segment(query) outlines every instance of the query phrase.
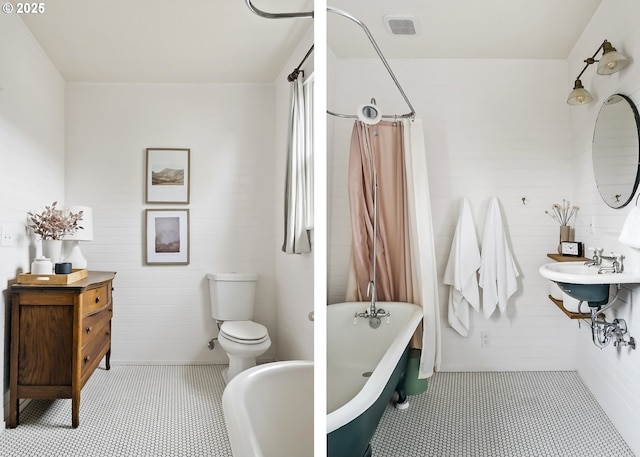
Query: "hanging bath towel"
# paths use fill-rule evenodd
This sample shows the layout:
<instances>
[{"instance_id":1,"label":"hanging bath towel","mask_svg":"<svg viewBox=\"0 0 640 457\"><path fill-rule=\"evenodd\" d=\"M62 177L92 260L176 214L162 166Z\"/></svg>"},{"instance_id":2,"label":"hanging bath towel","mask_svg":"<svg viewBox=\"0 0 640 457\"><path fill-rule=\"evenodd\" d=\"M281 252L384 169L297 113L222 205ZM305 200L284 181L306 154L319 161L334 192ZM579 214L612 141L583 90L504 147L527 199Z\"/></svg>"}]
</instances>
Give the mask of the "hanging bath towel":
<instances>
[{"instance_id":1,"label":"hanging bath towel","mask_svg":"<svg viewBox=\"0 0 640 457\"><path fill-rule=\"evenodd\" d=\"M454 235L448 262L444 274L444 283L450 285L448 308L448 321L452 328L465 338L468 334L469 326L469 306L473 307L476 311L480 312L480 303L477 272L481 265L481 258L476 233L468 200L466 198L461 201L459 218Z\"/></svg>"},{"instance_id":2,"label":"hanging bath towel","mask_svg":"<svg viewBox=\"0 0 640 457\"><path fill-rule=\"evenodd\" d=\"M498 199L493 197L490 201L484 228L481 257L480 278L480 286L483 290L482 295L483 316L488 319L498 306L502 313L507 305L508 300L518 289L517 278L519 274L517 267L513 258L506 238Z\"/></svg>"},{"instance_id":3,"label":"hanging bath towel","mask_svg":"<svg viewBox=\"0 0 640 457\"><path fill-rule=\"evenodd\" d=\"M622 229L619 237L619 241L627 246L635 248L640 248L640 208L634 207L628 215Z\"/></svg>"}]
</instances>

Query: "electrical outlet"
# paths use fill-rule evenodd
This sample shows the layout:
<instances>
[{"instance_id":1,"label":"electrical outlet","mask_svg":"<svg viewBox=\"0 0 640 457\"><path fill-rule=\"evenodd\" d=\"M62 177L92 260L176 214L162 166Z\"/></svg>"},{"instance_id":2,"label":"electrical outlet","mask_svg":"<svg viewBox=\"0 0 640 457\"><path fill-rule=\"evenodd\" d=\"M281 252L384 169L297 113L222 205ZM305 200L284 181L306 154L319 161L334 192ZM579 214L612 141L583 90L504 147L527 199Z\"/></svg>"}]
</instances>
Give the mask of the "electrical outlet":
<instances>
[{"instance_id":1,"label":"electrical outlet","mask_svg":"<svg viewBox=\"0 0 640 457\"><path fill-rule=\"evenodd\" d=\"M490 345L490 336L489 332L484 331L480 333L481 339L481 347L489 347Z\"/></svg>"},{"instance_id":2,"label":"electrical outlet","mask_svg":"<svg viewBox=\"0 0 640 457\"><path fill-rule=\"evenodd\" d=\"M16 237L10 234L3 233L0 237L0 246L7 247L17 246L16 245Z\"/></svg>"},{"instance_id":3,"label":"electrical outlet","mask_svg":"<svg viewBox=\"0 0 640 457\"><path fill-rule=\"evenodd\" d=\"M6 247L11 246L13 245L13 241L11 235L5 232L5 227L0 227L0 246Z\"/></svg>"}]
</instances>

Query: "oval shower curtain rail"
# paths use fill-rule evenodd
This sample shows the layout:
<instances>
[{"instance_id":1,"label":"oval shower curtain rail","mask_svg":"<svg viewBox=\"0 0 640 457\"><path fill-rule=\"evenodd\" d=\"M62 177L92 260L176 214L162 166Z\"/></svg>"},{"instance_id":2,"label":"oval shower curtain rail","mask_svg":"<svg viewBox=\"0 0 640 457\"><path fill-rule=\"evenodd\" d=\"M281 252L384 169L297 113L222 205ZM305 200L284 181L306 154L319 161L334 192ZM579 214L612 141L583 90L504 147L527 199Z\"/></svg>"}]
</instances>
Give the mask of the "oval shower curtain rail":
<instances>
[{"instance_id":1,"label":"oval shower curtain rail","mask_svg":"<svg viewBox=\"0 0 640 457\"><path fill-rule=\"evenodd\" d=\"M387 115L382 115L382 118L391 118L395 119L400 118L415 118L415 111L407 96L404 91L374 38L365 24L358 19L348 13L331 7L327 7L327 12L342 16L354 22L362 28L375 50L386 69L411 111L405 114ZM333 112L327 109L327 113L334 116L344 118L357 118L357 115L344 114Z\"/></svg>"},{"instance_id":2,"label":"oval shower curtain rail","mask_svg":"<svg viewBox=\"0 0 640 457\"><path fill-rule=\"evenodd\" d=\"M274 13L266 12L257 8L252 4L251 0L244 0L249 9L255 14L264 18L270 19L291 18L314 18L314 11L304 12L282 13Z\"/></svg>"}]
</instances>

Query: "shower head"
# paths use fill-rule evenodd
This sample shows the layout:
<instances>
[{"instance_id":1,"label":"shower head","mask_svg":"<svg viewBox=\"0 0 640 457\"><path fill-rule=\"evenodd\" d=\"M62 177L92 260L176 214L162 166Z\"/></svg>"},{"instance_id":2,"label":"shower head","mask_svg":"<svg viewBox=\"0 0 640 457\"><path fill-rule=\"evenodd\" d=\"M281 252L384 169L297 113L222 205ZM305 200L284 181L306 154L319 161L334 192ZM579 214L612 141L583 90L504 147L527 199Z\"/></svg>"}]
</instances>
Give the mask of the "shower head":
<instances>
[{"instance_id":1,"label":"shower head","mask_svg":"<svg viewBox=\"0 0 640 457\"><path fill-rule=\"evenodd\" d=\"M381 121L382 114L378 108L377 108L375 99L372 98L370 104L364 104L359 107L357 111L357 116L359 120L367 124L372 125L376 124Z\"/></svg>"}]
</instances>

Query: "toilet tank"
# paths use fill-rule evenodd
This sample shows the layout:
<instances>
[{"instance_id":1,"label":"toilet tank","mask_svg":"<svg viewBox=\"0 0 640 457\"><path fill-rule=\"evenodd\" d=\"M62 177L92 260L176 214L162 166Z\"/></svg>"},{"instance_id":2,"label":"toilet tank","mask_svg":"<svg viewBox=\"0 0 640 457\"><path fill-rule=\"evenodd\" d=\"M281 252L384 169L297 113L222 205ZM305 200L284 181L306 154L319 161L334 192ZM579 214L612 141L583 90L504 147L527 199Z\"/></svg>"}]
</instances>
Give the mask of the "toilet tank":
<instances>
[{"instance_id":1,"label":"toilet tank","mask_svg":"<svg viewBox=\"0 0 640 457\"><path fill-rule=\"evenodd\" d=\"M254 305L255 301L255 293L257 278L257 274L227 273L214 273L207 275L209 284L211 311L212 317L216 320L226 321L231 320L251 320L253 316Z\"/></svg>"}]
</instances>

